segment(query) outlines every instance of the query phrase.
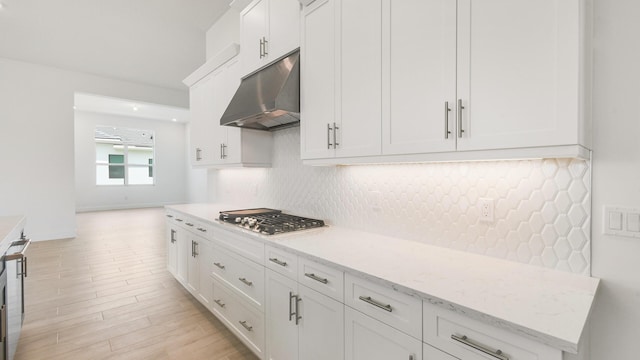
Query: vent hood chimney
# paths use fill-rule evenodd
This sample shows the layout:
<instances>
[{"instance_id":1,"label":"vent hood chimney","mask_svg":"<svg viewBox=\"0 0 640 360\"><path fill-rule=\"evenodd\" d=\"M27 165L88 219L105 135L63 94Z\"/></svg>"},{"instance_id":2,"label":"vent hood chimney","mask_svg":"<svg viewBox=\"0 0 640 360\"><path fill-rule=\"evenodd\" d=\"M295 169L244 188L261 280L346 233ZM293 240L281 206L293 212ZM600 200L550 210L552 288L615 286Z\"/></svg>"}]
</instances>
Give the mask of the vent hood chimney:
<instances>
[{"instance_id":1,"label":"vent hood chimney","mask_svg":"<svg viewBox=\"0 0 640 360\"><path fill-rule=\"evenodd\" d=\"M300 99L299 50L297 50L280 58L243 78L240 85L220 121L221 125L269 131L277 130L299 125Z\"/></svg>"}]
</instances>

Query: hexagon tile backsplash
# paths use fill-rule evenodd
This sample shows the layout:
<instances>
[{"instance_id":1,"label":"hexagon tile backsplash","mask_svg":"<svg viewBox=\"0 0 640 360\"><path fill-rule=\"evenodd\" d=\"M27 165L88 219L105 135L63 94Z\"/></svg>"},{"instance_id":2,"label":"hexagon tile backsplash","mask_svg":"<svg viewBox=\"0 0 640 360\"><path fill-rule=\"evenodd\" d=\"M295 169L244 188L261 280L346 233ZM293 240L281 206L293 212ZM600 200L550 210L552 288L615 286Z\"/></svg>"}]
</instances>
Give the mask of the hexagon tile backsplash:
<instances>
[{"instance_id":1,"label":"hexagon tile backsplash","mask_svg":"<svg viewBox=\"0 0 640 360\"><path fill-rule=\"evenodd\" d=\"M318 167L304 166L301 161L299 127L275 132L273 167L269 169L231 169L212 171L216 201L274 207L296 214L324 219L328 223L392 236L585 275L590 273L591 168L589 162L573 159L556 159L507 161ZM492 198L495 204L494 221L490 223L480 222L479 198Z\"/></svg>"}]
</instances>

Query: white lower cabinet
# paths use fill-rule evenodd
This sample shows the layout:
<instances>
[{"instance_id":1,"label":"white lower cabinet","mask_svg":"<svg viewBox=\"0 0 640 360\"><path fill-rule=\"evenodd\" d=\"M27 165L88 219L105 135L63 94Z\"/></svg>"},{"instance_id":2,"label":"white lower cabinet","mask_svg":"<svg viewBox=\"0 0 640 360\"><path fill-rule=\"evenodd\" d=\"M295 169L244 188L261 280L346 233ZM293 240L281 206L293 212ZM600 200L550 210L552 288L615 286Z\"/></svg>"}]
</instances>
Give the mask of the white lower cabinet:
<instances>
[{"instance_id":1,"label":"white lower cabinet","mask_svg":"<svg viewBox=\"0 0 640 360\"><path fill-rule=\"evenodd\" d=\"M422 342L381 322L359 312L349 307L345 307L345 359L348 360L418 360L422 359Z\"/></svg>"},{"instance_id":2,"label":"white lower cabinet","mask_svg":"<svg viewBox=\"0 0 640 360\"><path fill-rule=\"evenodd\" d=\"M177 226L174 225L168 220L166 229L167 235L166 249L167 255L167 269L174 277L177 275L177 271L178 239L177 241L178 235L177 236L178 231ZM173 217L173 215L170 216Z\"/></svg>"},{"instance_id":3,"label":"white lower cabinet","mask_svg":"<svg viewBox=\"0 0 640 360\"><path fill-rule=\"evenodd\" d=\"M210 241L205 238L201 238L196 247L196 251L198 263L198 269L199 273L198 278L199 283L198 290L198 299L205 307L210 308L212 296L212 291L210 275L211 271L211 261L209 261L212 255L212 246Z\"/></svg>"},{"instance_id":4,"label":"white lower cabinet","mask_svg":"<svg viewBox=\"0 0 640 360\"><path fill-rule=\"evenodd\" d=\"M268 269L266 278L267 284L266 314L267 330L267 359L272 360L298 359L305 360L324 360L328 359L337 360L344 358L344 305L340 302L298 283L296 280L284 276Z\"/></svg>"},{"instance_id":5,"label":"white lower cabinet","mask_svg":"<svg viewBox=\"0 0 640 360\"><path fill-rule=\"evenodd\" d=\"M261 359L264 359L265 343L265 327L264 314L257 309L221 282L214 278L212 280L212 311L243 343Z\"/></svg>"}]
</instances>

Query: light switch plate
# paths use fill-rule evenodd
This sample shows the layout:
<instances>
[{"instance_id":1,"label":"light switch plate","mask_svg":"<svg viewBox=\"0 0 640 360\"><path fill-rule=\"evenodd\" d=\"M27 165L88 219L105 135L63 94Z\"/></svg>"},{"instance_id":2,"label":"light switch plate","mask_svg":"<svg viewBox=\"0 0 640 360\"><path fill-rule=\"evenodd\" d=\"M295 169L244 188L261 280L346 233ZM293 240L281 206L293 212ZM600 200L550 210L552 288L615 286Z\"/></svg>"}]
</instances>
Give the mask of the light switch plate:
<instances>
[{"instance_id":1,"label":"light switch plate","mask_svg":"<svg viewBox=\"0 0 640 360\"><path fill-rule=\"evenodd\" d=\"M636 208L630 208L607 206L604 209L604 234L626 237L640 238L640 209Z\"/></svg>"}]
</instances>

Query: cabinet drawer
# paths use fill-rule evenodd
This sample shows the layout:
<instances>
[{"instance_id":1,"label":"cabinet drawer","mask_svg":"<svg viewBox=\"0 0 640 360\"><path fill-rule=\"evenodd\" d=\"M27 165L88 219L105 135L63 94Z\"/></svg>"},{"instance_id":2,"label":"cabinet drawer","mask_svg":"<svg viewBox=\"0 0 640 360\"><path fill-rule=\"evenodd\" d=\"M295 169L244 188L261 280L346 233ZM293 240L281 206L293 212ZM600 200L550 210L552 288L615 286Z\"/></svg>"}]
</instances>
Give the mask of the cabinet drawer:
<instances>
[{"instance_id":1,"label":"cabinet drawer","mask_svg":"<svg viewBox=\"0 0 640 360\"><path fill-rule=\"evenodd\" d=\"M418 339L422 339L422 325L421 323L422 301L409 295L398 292L389 287L382 286L360 278L347 274L345 277L345 287L346 295L345 304L412 336Z\"/></svg>"},{"instance_id":2,"label":"cabinet drawer","mask_svg":"<svg viewBox=\"0 0 640 360\"><path fill-rule=\"evenodd\" d=\"M292 254L280 249L274 248L270 246L265 246L265 266L291 279L296 280L298 268L298 260L297 255Z\"/></svg>"},{"instance_id":3,"label":"cabinet drawer","mask_svg":"<svg viewBox=\"0 0 640 360\"><path fill-rule=\"evenodd\" d=\"M219 246L214 246L211 257L212 267L211 267L213 276L219 280L222 281L232 288L240 295L255 306L261 311L264 311L264 297L265 287L264 283L265 271L264 267L246 259L230 251Z\"/></svg>"},{"instance_id":4,"label":"cabinet drawer","mask_svg":"<svg viewBox=\"0 0 640 360\"><path fill-rule=\"evenodd\" d=\"M298 282L321 293L333 298L340 302L344 302L344 272L300 257L298 265Z\"/></svg>"},{"instance_id":5,"label":"cabinet drawer","mask_svg":"<svg viewBox=\"0 0 640 360\"><path fill-rule=\"evenodd\" d=\"M233 233L223 229L216 229L215 235L213 237L214 241L219 243L239 254L264 266L264 244L262 243L244 236Z\"/></svg>"},{"instance_id":6,"label":"cabinet drawer","mask_svg":"<svg viewBox=\"0 0 640 360\"><path fill-rule=\"evenodd\" d=\"M563 355L561 351L519 336L505 330L496 328L445 309L440 308L424 301L423 315L424 327L424 342L442 350L456 357L467 360L503 359L499 356L509 360L561 360Z\"/></svg>"},{"instance_id":7,"label":"cabinet drawer","mask_svg":"<svg viewBox=\"0 0 640 360\"><path fill-rule=\"evenodd\" d=\"M257 311L243 300L235 295L232 290L216 280L212 279L213 291L212 312L235 334L239 337L241 341L251 349L260 358L264 358L265 332L265 327L264 314Z\"/></svg>"}]
</instances>

